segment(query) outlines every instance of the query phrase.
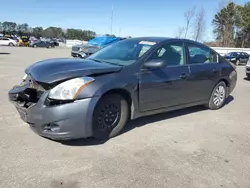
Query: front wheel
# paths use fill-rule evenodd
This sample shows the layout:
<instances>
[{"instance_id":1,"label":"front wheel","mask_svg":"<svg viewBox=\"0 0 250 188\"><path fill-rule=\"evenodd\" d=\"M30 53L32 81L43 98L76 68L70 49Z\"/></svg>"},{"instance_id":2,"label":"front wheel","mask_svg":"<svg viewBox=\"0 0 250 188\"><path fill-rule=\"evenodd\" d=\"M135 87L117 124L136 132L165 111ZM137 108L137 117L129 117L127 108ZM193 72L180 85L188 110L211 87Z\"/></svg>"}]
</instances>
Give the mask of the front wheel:
<instances>
[{"instance_id":1,"label":"front wheel","mask_svg":"<svg viewBox=\"0 0 250 188\"><path fill-rule=\"evenodd\" d=\"M13 47L15 45L13 43L9 43L9 46Z\"/></svg>"},{"instance_id":2,"label":"front wheel","mask_svg":"<svg viewBox=\"0 0 250 188\"><path fill-rule=\"evenodd\" d=\"M93 123L93 136L97 139L105 140L118 135L125 125L128 119L129 115L129 111L128 104L124 98L121 95L117 94L108 94L101 98L100 100L95 108L92 121Z\"/></svg>"},{"instance_id":3,"label":"front wheel","mask_svg":"<svg viewBox=\"0 0 250 188\"><path fill-rule=\"evenodd\" d=\"M221 108L224 104L226 98L227 92L227 87L225 83L225 82L222 81L218 83L213 90L209 100L208 104L206 105L209 109L214 110Z\"/></svg>"}]
</instances>

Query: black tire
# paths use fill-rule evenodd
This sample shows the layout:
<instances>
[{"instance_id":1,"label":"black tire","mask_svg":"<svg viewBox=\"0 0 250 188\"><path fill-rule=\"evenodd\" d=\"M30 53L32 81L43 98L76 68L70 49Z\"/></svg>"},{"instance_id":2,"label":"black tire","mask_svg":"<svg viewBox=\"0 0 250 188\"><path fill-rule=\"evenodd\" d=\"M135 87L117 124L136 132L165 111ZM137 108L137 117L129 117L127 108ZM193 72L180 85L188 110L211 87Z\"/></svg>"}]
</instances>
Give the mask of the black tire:
<instances>
[{"instance_id":1,"label":"black tire","mask_svg":"<svg viewBox=\"0 0 250 188\"><path fill-rule=\"evenodd\" d=\"M95 108L92 121L93 134L94 138L101 140L106 140L112 137L114 137L118 135L123 128L127 122L129 115L129 109L128 104L124 98L121 95L117 94L108 94L103 97L100 100Z\"/></svg>"},{"instance_id":2,"label":"black tire","mask_svg":"<svg viewBox=\"0 0 250 188\"><path fill-rule=\"evenodd\" d=\"M250 80L250 74L248 74L246 75L248 80Z\"/></svg>"},{"instance_id":3,"label":"black tire","mask_svg":"<svg viewBox=\"0 0 250 188\"><path fill-rule=\"evenodd\" d=\"M37 48L37 45L33 45L33 48Z\"/></svg>"},{"instance_id":4,"label":"black tire","mask_svg":"<svg viewBox=\"0 0 250 188\"><path fill-rule=\"evenodd\" d=\"M51 48L50 44L47 48Z\"/></svg>"},{"instance_id":5,"label":"black tire","mask_svg":"<svg viewBox=\"0 0 250 188\"><path fill-rule=\"evenodd\" d=\"M224 105L226 97L227 97L227 87L225 83L225 82L222 81L218 83L214 88L211 95L207 105L205 106L212 110L216 110L221 108ZM222 91L222 89L224 91L224 95ZM220 91L222 92L219 92Z\"/></svg>"},{"instance_id":6,"label":"black tire","mask_svg":"<svg viewBox=\"0 0 250 188\"><path fill-rule=\"evenodd\" d=\"M9 46L13 47L11 46L13 46L15 45L11 42L10 41Z\"/></svg>"}]
</instances>

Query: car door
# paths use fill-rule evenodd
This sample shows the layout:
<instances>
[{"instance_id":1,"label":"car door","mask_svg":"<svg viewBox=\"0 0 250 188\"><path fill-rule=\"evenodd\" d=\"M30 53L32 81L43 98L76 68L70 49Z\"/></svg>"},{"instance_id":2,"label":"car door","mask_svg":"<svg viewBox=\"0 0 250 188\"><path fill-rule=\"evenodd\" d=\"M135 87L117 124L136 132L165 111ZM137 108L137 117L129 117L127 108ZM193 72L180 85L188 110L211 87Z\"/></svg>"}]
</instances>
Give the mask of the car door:
<instances>
[{"instance_id":1,"label":"car door","mask_svg":"<svg viewBox=\"0 0 250 188\"><path fill-rule=\"evenodd\" d=\"M190 95L192 96L192 102L196 102L207 101L210 96L211 93L215 83L219 78L220 76L220 67L218 63L218 54L209 48L205 46L197 44L198 43L186 43L186 47L188 55L188 62L190 66L190 74L189 78L191 87L191 91Z\"/></svg>"},{"instance_id":2,"label":"car door","mask_svg":"<svg viewBox=\"0 0 250 188\"><path fill-rule=\"evenodd\" d=\"M187 97L189 94L190 88L187 79L189 75L189 68L186 62L185 48L183 42L169 42L162 45L158 48L146 59L144 63L150 61L158 59L164 60L166 62L166 66L161 68L151 69L146 69L142 68L139 77L139 105L140 111L146 111L175 106L185 104L189 102Z\"/></svg>"},{"instance_id":3,"label":"car door","mask_svg":"<svg viewBox=\"0 0 250 188\"><path fill-rule=\"evenodd\" d=\"M242 59L241 60L241 56L239 52L234 52L233 55L233 57L236 57L236 61L237 59L240 63Z\"/></svg>"},{"instance_id":4,"label":"car door","mask_svg":"<svg viewBox=\"0 0 250 188\"><path fill-rule=\"evenodd\" d=\"M46 46L46 42L45 41L41 41L39 45L39 47L45 47Z\"/></svg>"},{"instance_id":5,"label":"car door","mask_svg":"<svg viewBox=\"0 0 250 188\"><path fill-rule=\"evenodd\" d=\"M9 45L10 40L7 38L3 38L2 43L2 45Z\"/></svg>"},{"instance_id":6,"label":"car door","mask_svg":"<svg viewBox=\"0 0 250 188\"><path fill-rule=\"evenodd\" d=\"M245 52L241 52L241 54L242 60L240 60L244 63L247 63L248 59L248 57L246 53Z\"/></svg>"},{"instance_id":7,"label":"car door","mask_svg":"<svg viewBox=\"0 0 250 188\"><path fill-rule=\"evenodd\" d=\"M0 45L4 45L4 43L3 38L0 38Z\"/></svg>"}]
</instances>

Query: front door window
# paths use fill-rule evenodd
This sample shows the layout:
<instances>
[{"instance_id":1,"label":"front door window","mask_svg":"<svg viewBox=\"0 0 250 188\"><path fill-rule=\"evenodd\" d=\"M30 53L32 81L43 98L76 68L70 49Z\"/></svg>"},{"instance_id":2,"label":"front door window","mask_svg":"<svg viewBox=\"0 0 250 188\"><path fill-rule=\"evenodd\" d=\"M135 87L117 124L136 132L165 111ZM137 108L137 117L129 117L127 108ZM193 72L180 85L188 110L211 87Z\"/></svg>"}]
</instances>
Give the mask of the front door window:
<instances>
[{"instance_id":1,"label":"front door window","mask_svg":"<svg viewBox=\"0 0 250 188\"><path fill-rule=\"evenodd\" d=\"M182 43L169 43L164 45L154 52L150 58L148 59L151 60L159 60L157 59L163 60L166 62L167 66L175 66L184 65L185 63L184 52L184 48Z\"/></svg>"}]
</instances>

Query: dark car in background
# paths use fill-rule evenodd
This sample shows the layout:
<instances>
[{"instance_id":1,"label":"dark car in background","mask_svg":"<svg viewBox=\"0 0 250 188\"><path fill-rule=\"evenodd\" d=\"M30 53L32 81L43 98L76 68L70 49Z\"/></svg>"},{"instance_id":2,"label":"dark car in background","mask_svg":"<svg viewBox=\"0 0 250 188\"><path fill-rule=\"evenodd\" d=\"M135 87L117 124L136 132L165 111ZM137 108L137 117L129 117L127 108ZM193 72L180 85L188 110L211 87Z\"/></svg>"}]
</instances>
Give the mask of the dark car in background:
<instances>
[{"instance_id":1,"label":"dark car in background","mask_svg":"<svg viewBox=\"0 0 250 188\"><path fill-rule=\"evenodd\" d=\"M38 47L49 48L55 47L54 43L47 41L37 40L39 41L36 41L30 44L30 47L34 47L34 48Z\"/></svg>"},{"instance_id":2,"label":"dark car in background","mask_svg":"<svg viewBox=\"0 0 250 188\"><path fill-rule=\"evenodd\" d=\"M246 64L247 64L250 55L244 52L231 52L227 54L223 57L227 60L235 64L235 65Z\"/></svg>"},{"instance_id":3,"label":"dark car in background","mask_svg":"<svg viewBox=\"0 0 250 188\"><path fill-rule=\"evenodd\" d=\"M49 42L53 44L55 46L59 46L59 41L56 39L51 39Z\"/></svg>"},{"instance_id":4,"label":"dark car in background","mask_svg":"<svg viewBox=\"0 0 250 188\"><path fill-rule=\"evenodd\" d=\"M20 85L16 86L9 91L9 99L14 104L22 119L29 124L32 129L40 135L53 139L71 139L89 137L93 136L98 139L106 139L118 135L130 119L135 119L140 117L188 107L198 105L204 105L213 110L221 108L224 104L226 99L235 87L237 79L237 73L234 66L209 47L190 40L155 37L146 37L142 38L136 38L119 41L100 50L86 59L79 59L65 58L45 60L33 64L25 70L26 75Z\"/></svg>"}]
</instances>

